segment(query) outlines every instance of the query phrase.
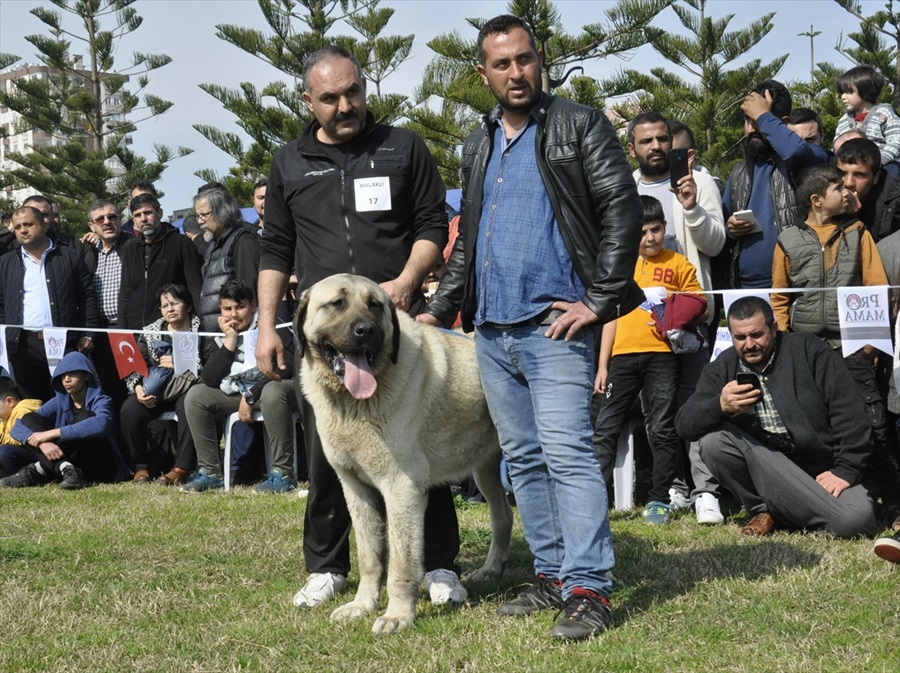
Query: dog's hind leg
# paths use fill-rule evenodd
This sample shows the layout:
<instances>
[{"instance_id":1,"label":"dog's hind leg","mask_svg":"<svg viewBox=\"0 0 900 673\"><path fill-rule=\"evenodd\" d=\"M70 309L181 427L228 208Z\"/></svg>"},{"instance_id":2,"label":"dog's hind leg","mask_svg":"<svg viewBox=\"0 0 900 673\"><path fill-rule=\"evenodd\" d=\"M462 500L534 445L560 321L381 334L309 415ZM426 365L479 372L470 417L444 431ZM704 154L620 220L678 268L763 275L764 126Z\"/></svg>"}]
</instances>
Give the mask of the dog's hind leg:
<instances>
[{"instance_id":1,"label":"dog's hind leg","mask_svg":"<svg viewBox=\"0 0 900 673\"><path fill-rule=\"evenodd\" d=\"M468 581L481 582L494 580L502 574L507 562L513 522L513 514L500 479L500 453L498 449L496 456L476 467L473 473L477 486L485 498L489 508L492 535L491 542L487 557L482 567L468 576Z\"/></svg>"},{"instance_id":2,"label":"dog's hind leg","mask_svg":"<svg viewBox=\"0 0 900 673\"><path fill-rule=\"evenodd\" d=\"M334 620L357 619L376 610L379 598L384 575L385 553L385 519L382 500L377 490L371 486L362 482L354 474L341 470L336 470L341 481L356 537L358 562L360 581L356 595L352 601L335 609L330 616Z\"/></svg>"},{"instance_id":3,"label":"dog's hind leg","mask_svg":"<svg viewBox=\"0 0 900 673\"><path fill-rule=\"evenodd\" d=\"M423 575L424 539L424 515L427 504L426 492L399 470L384 490L388 525L389 557L387 584L388 603L386 611L374 622L372 630L374 634L390 634L411 626L415 617L415 605Z\"/></svg>"}]
</instances>

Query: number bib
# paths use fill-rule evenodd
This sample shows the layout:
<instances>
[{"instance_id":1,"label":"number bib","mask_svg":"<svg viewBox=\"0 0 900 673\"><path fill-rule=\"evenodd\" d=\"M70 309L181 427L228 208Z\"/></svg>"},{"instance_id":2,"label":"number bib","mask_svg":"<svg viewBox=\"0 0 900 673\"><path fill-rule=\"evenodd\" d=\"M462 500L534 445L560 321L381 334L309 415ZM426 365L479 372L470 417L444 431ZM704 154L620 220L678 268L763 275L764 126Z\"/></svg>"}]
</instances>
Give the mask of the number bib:
<instances>
[{"instance_id":1,"label":"number bib","mask_svg":"<svg viewBox=\"0 0 900 673\"><path fill-rule=\"evenodd\" d=\"M391 210L390 177L372 177L366 178L354 179L355 204L357 212L384 211Z\"/></svg>"}]
</instances>

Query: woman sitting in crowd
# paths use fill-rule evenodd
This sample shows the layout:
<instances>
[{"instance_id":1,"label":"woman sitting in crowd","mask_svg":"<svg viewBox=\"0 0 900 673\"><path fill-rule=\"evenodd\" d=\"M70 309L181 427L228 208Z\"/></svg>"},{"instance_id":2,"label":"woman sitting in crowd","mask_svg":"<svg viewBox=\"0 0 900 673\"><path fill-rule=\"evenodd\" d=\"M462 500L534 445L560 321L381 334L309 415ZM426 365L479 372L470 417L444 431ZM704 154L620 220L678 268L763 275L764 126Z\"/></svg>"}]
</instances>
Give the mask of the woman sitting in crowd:
<instances>
[{"instance_id":1,"label":"woman sitting in crowd","mask_svg":"<svg viewBox=\"0 0 900 673\"><path fill-rule=\"evenodd\" d=\"M138 345L147 364L149 375L147 379L135 372L125 380L131 394L122 407L120 416L121 428L134 472L133 482L139 484L151 481L151 458L151 452L148 446L148 425L166 412L173 411L178 415L175 459L172 469L158 478L157 483L171 485L184 483L196 464L196 454L191 434L187 424L184 403L187 391L198 379L199 374L206 361L211 344L209 340L202 338L198 353L197 376L188 371L175 377L171 350L172 332L200 332L200 319L194 312L190 293L184 285L168 284L160 288L158 299L162 318L144 327ZM158 474L163 470L157 467L153 471Z\"/></svg>"}]
</instances>

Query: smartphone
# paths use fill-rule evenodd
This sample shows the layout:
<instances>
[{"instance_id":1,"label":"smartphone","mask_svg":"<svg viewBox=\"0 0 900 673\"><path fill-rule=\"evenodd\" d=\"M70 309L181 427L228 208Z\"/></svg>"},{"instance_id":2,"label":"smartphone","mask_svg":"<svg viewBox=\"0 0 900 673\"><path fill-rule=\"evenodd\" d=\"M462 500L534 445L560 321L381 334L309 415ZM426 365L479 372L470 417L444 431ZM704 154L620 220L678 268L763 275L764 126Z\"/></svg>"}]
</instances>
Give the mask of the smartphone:
<instances>
[{"instance_id":1,"label":"smartphone","mask_svg":"<svg viewBox=\"0 0 900 673\"><path fill-rule=\"evenodd\" d=\"M752 210L741 210L733 213L733 216L738 219L744 220L752 223L753 227L749 233L756 233L762 231L759 223Z\"/></svg>"},{"instance_id":2,"label":"smartphone","mask_svg":"<svg viewBox=\"0 0 900 673\"><path fill-rule=\"evenodd\" d=\"M672 188L677 188L678 181L683 177L689 174L688 161L688 149L671 149L668 155L670 170L670 184Z\"/></svg>"},{"instance_id":3,"label":"smartphone","mask_svg":"<svg viewBox=\"0 0 900 673\"><path fill-rule=\"evenodd\" d=\"M738 373L736 377L737 384L743 385L750 384L754 389L761 390L761 384L758 376L753 373Z\"/></svg>"}]
</instances>

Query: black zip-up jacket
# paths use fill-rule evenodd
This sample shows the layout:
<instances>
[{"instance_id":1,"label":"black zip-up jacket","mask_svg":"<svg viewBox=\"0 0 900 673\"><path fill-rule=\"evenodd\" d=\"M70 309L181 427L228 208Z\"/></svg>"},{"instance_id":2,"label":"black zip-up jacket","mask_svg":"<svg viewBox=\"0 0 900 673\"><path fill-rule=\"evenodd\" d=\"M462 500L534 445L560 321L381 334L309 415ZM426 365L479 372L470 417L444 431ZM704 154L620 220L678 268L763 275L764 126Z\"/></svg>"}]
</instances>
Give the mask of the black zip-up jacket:
<instances>
[{"instance_id":1,"label":"black zip-up jacket","mask_svg":"<svg viewBox=\"0 0 900 673\"><path fill-rule=\"evenodd\" d=\"M268 179L264 232L260 241L260 269L292 273L296 260L300 267L298 291L302 291L320 280L336 273L358 274L379 283L397 279L407 262L413 245L418 240L430 240L442 250L448 239L448 220L444 208L445 190L435 163L421 138L413 132L375 123L371 113L367 113L366 125L358 137L341 145L338 151L343 152L344 165L338 165L333 158L335 154L316 141L317 121L310 124L300 138L288 144L276 153ZM391 202L388 210L359 210L355 180L389 177Z\"/></svg>"},{"instance_id":2,"label":"black zip-up jacket","mask_svg":"<svg viewBox=\"0 0 900 673\"><path fill-rule=\"evenodd\" d=\"M148 244L140 234L126 243L121 252L122 271L118 301L118 314L117 327L138 330L159 318L160 313L156 294L161 286L170 283L177 283L187 287L191 295L196 312L200 306L201 276L201 262L196 247L187 236L183 236L176 228L164 222L160 237Z\"/></svg>"},{"instance_id":3,"label":"black zip-up jacket","mask_svg":"<svg viewBox=\"0 0 900 673\"><path fill-rule=\"evenodd\" d=\"M575 270L586 288L582 301L604 323L628 313L644 300L644 293L633 280L643 220L643 212L630 166L613 127L601 111L543 93L530 113L538 125L536 143L538 169ZM488 117L470 134L463 147L461 217L458 237L440 288L425 309L448 326L452 323L460 307L464 329L471 332L476 308L475 267L475 248L482 208L484 176L492 149L493 127Z\"/></svg>"},{"instance_id":4,"label":"black zip-up jacket","mask_svg":"<svg viewBox=\"0 0 900 673\"><path fill-rule=\"evenodd\" d=\"M47 255L45 262L45 272L50 302L53 326L74 328L99 327L99 314L91 275L80 252L72 248L57 244ZM23 299L25 270L20 247L0 257L0 322L10 325L21 325L23 318ZM10 353L17 353L21 330L17 327L7 327L7 348ZM67 336L70 342L82 336L92 336L88 333L70 331Z\"/></svg>"}]
</instances>

